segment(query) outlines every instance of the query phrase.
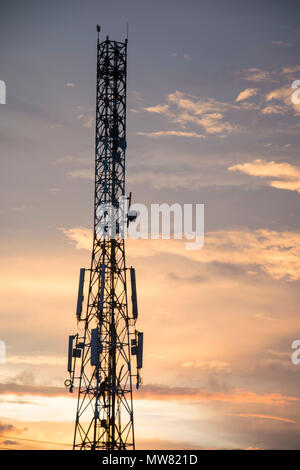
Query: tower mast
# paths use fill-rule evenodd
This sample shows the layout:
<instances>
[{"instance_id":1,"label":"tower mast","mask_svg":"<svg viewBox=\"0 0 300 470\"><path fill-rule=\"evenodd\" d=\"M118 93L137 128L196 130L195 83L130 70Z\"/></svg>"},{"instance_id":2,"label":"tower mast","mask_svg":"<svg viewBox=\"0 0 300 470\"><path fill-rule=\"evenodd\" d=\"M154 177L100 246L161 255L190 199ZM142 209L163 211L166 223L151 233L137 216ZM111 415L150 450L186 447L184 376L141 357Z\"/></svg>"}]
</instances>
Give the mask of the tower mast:
<instances>
[{"instance_id":1,"label":"tower mast","mask_svg":"<svg viewBox=\"0 0 300 470\"><path fill-rule=\"evenodd\" d=\"M77 307L77 318L79 325L83 325L83 332L69 337L68 371L71 377L65 382L71 393L77 381L79 385L73 449L105 450L122 450L135 448L132 393L132 378L135 374L137 380L137 389L141 381L139 373L142 363L143 334L134 329L138 314L136 295L135 270L130 267L132 307L131 314L128 307L126 275L128 271L125 260L125 245L124 234L130 221L135 220L136 214L127 210L129 198L125 196L126 109L127 47L127 39L123 42L111 41L108 36L101 43L99 39L100 27L97 26L98 33L97 48L97 86L96 109L95 163L94 225L93 246L90 270L82 268L80 274ZM82 315L84 295L84 280L86 271L90 271L87 292L86 314ZM137 374L132 373L131 363L133 354L137 360Z\"/></svg>"}]
</instances>

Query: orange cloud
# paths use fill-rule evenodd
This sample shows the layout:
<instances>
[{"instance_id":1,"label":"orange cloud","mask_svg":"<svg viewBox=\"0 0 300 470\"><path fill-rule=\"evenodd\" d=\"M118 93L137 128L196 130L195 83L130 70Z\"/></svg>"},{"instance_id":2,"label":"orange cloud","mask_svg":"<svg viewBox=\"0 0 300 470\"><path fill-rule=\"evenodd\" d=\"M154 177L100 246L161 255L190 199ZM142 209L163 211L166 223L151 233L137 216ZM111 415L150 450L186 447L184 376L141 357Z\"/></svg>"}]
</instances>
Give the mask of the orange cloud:
<instances>
[{"instance_id":1,"label":"orange cloud","mask_svg":"<svg viewBox=\"0 0 300 470\"><path fill-rule=\"evenodd\" d=\"M258 91L258 89L256 88L246 88L245 90L241 91L238 95L236 99L236 102L240 102L246 100L251 97L256 95Z\"/></svg>"}]
</instances>

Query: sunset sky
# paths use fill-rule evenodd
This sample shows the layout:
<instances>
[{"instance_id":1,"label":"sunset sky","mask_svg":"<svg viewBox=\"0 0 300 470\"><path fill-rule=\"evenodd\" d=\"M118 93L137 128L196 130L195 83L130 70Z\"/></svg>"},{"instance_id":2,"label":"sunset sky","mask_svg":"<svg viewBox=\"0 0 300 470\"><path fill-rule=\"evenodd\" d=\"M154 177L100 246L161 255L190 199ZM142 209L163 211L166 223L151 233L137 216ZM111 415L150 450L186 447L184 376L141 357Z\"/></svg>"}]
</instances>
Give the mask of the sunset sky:
<instances>
[{"instance_id":1,"label":"sunset sky","mask_svg":"<svg viewBox=\"0 0 300 470\"><path fill-rule=\"evenodd\" d=\"M76 392L72 396L64 386L68 335L76 332L76 307L79 269L90 265L93 206L93 176L96 70L96 23L102 24L101 39L124 40L129 22L128 63L127 160L126 174L127 192L132 191L134 203L205 203L205 243L200 251L185 251L184 240L127 240L127 264L136 267L139 309L139 330L144 332L143 386L134 395L136 443L138 449L300 449L300 365L291 364L292 342L300 337L300 160L300 104L293 104L291 82L300 79L300 7L297 1L183 0L116 0L14 1L2 0L0 19L0 79L6 82L8 103L0 105L0 193L0 277L0 339L7 344L6 365L0 365L0 448L28 449L71 448L76 408Z\"/></svg>"}]
</instances>

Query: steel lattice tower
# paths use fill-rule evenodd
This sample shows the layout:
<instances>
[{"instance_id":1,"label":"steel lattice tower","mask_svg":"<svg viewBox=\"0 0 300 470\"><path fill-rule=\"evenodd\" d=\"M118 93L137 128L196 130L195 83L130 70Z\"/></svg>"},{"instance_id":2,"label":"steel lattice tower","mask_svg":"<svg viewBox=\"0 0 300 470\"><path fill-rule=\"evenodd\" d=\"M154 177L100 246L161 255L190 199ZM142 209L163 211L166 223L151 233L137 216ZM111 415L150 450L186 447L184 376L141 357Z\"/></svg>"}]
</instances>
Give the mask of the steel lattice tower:
<instances>
[{"instance_id":1,"label":"steel lattice tower","mask_svg":"<svg viewBox=\"0 0 300 470\"><path fill-rule=\"evenodd\" d=\"M94 232L91 266L90 270L80 269L80 275L77 308L77 321L84 326L82 333L69 337L69 346L68 369L71 377L65 383L72 393L74 384L78 381L78 397L73 449L105 450L135 449L132 392L132 384L131 355L137 355L137 388L140 382L139 370L142 366L143 333L136 331L137 307L134 269L130 267L132 307L132 313L129 313L127 298L125 251L125 241L121 234L121 227L124 216L120 209L120 197L127 200L132 198L125 198L126 107L127 42L110 41L108 37L102 42L98 41L100 28L97 26L98 33L97 48L97 86L96 109L95 164ZM111 207L116 212L114 236L108 235L108 225L112 222L105 207ZM87 292L86 315L82 316L84 287L84 279L86 270L90 272ZM135 214L127 212L125 225L135 218Z\"/></svg>"}]
</instances>

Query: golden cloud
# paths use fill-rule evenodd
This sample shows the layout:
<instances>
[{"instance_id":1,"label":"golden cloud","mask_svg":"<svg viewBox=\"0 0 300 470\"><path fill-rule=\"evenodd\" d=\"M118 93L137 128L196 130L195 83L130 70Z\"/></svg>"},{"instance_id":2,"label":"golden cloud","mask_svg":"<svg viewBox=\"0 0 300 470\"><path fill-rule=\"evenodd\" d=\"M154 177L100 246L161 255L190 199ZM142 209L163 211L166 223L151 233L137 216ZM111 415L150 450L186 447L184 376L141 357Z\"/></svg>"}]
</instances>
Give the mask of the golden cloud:
<instances>
[{"instance_id":1,"label":"golden cloud","mask_svg":"<svg viewBox=\"0 0 300 470\"><path fill-rule=\"evenodd\" d=\"M229 103L218 101L212 98L198 98L192 95L186 94L177 90L167 95L167 103L143 108L147 112L162 114L166 116L170 122L177 124L185 129L188 124L193 124L197 126L201 126L207 134L215 134L223 137L228 134L240 130L240 126L232 124L224 120L224 112L235 107ZM154 136L172 135L203 138L203 136L194 132L160 131L149 133L140 133L138 134Z\"/></svg>"},{"instance_id":2,"label":"golden cloud","mask_svg":"<svg viewBox=\"0 0 300 470\"><path fill-rule=\"evenodd\" d=\"M272 161L268 161L257 159L251 162L235 165L228 168L229 171L238 171L253 176L257 176L261 178L276 178L276 180L269 181L267 184L272 187L280 189L283 189L300 192L300 168L290 164L291 163L279 163Z\"/></svg>"},{"instance_id":3,"label":"golden cloud","mask_svg":"<svg viewBox=\"0 0 300 470\"><path fill-rule=\"evenodd\" d=\"M240 266L248 269L249 265L256 265L264 272L274 279L281 279L296 280L300 278L300 233L294 232L280 232L261 229L252 231L244 230L218 231L205 233L204 247L200 250L190 251L184 249L184 240L136 240L127 239L127 254L133 258L154 256L160 253L167 253L187 258L200 263L221 263ZM93 232L82 227L69 229L61 229L66 236L74 243L77 249L91 249L92 244L91 237ZM279 170L272 167L274 172Z\"/></svg>"},{"instance_id":4,"label":"golden cloud","mask_svg":"<svg viewBox=\"0 0 300 470\"><path fill-rule=\"evenodd\" d=\"M240 92L236 99L236 102L238 102L246 100L251 97L256 95L258 91L258 89L256 88L246 88L246 89Z\"/></svg>"},{"instance_id":5,"label":"golden cloud","mask_svg":"<svg viewBox=\"0 0 300 470\"><path fill-rule=\"evenodd\" d=\"M73 242L75 242L76 249L82 249L91 250L92 248L92 232L91 230L84 227L73 227L75 228L68 229L62 228L58 228Z\"/></svg>"}]
</instances>

